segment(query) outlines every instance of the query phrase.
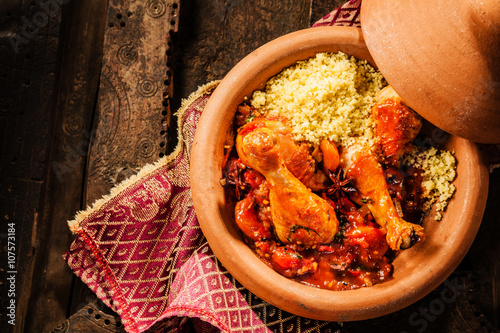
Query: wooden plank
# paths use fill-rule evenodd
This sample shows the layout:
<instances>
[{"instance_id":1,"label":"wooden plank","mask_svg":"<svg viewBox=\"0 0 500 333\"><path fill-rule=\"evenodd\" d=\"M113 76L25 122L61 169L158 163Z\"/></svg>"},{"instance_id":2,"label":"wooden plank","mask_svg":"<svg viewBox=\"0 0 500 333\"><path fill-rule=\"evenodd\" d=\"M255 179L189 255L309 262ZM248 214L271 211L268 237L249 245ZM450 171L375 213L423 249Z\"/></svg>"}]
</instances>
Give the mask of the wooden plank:
<instances>
[{"instance_id":1,"label":"wooden plank","mask_svg":"<svg viewBox=\"0 0 500 333\"><path fill-rule=\"evenodd\" d=\"M240 60L255 49L269 41L290 32L309 27L309 15L311 8L311 0L261 0L207 1L197 0L183 3L183 9L180 14L180 21L179 32L174 37L174 49L172 63L174 75L175 92L172 102L172 106L174 110L180 106L182 99L186 98L200 86L214 80L222 79L229 70ZM173 128L169 132L168 143L169 152L175 147L176 142L175 129L176 121L172 121Z\"/></svg>"},{"instance_id":2,"label":"wooden plank","mask_svg":"<svg viewBox=\"0 0 500 333\"><path fill-rule=\"evenodd\" d=\"M500 244L497 239L500 239L500 228L498 227L500 220L498 216L498 207L500 207L500 170L497 170L490 174L490 178L487 204L482 223L477 236L470 250L460 268L470 270L475 273L475 280L478 286L478 292L481 296L474 299L473 300L478 320L490 323L500 330Z\"/></svg>"},{"instance_id":3,"label":"wooden plank","mask_svg":"<svg viewBox=\"0 0 500 333\"><path fill-rule=\"evenodd\" d=\"M93 131L86 174L84 203L89 205L109 192L112 187L134 174L143 166L156 161L165 154L167 134L170 118L170 97L172 93L172 74L168 65L172 35L177 31L178 23L179 1L171 0L142 2L117 0L110 1L105 23L103 64ZM111 313L81 281L77 279L72 296L71 314L89 302L102 312Z\"/></svg>"},{"instance_id":4,"label":"wooden plank","mask_svg":"<svg viewBox=\"0 0 500 333\"><path fill-rule=\"evenodd\" d=\"M99 38L103 38L98 24L99 10L103 8L102 2L73 2L63 7L57 2L34 2L10 0L0 3L0 16L8 26L0 41L0 114L2 127L2 191L0 197L2 201L2 217L16 225L16 313L15 326L9 326L12 332L37 331L47 331L67 316L73 275L61 257L72 241L66 222L81 206L82 182L91 116L94 108L99 68ZM2 315L10 298L5 295L5 289L1 289ZM6 235L6 223L2 223L1 235ZM62 53L62 57L57 57L59 46ZM95 24L87 25L90 17ZM2 258L7 257L6 253L2 252Z\"/></svg>"},{"instance_id":5,"label":"wooden plank","mask_svg":"<svg viewBox=\"0 0 500 333\"><path fill-rule=\"evenodd\" d=\"M73 332L88 332L97 333L101 332L105 333L114 332L125 332L123 325L116 316L103 313L100 309L91 303L82 308L73 316L58 325L52 332L62 332L66 333Z\"/></svg>"},{"instance_id":6,"label":"wooden plank","mask_svg":"<svg viewBox=\"0 0 500 333\"><path fill-rule=\"evenodd\" d=\"M347 1L344 0L311 0L312 2L311 6L310 25L313 25L317 21L322 18L335 9L339 7Z\"/></svg>"},{"instance_id":7,"label":"wooden plank","mask_svg":"<svg viewBox=\"0 0 500 333\"><path fill-rule=\"evenodd\" d=\"M23 332L28 318L32 318L28 311L28 301L39 280L33 282L39 242L45 240L41 235L47 228L39 223L42 217L44 192L47 184L45 175L48 168L47 153L50 146L50 112L55 90L56 56L58 45L60 10L47 11L39 6L16 0L7 0L0 3L0 93L1 152L0 167L2 176L0 188L0 215L3 222L0 226L2 268L0 272L0 309L3 327L8 327L10 332ZM37 272L38 278L44 278L44 272ZM55 316L61 314L55 309ZM15 310L6 308L12 305Z\"/></svg>"},{"instance_id":8,"label":"wooden plank","mask_svg":"<svg viewBox=\"0 0 500 333\"><path fill-rule=\"evenodd\" d=\"M165 153L165 138L169 115L169 107L168 100L171 87L167 64L169 35L177 31L179 3L175 0L141 2L110 0L105 34L103 64L99 89L98 110L95 119L95 135L92 139L88 164L85 201L89 204L108 193L111 187L133 174L144 165L155 161Z\"/></svg>"},{"instance_id":9,"label":"wooden plank","mask_svg":"<svg viewBox=\"0 0 500 333\"><path fill-rule=\"evenodd\" d=\"M74 236L68 234L66 221L72 217L76 211L82 209L82 197L83 193L82 182L84 175L99 77L100 72L105 12L108 1L93 1L91 2L70 2L64 9L63 21L61 25L63 30L58 85L57 102L53 122L53 134L47 192L45 196L45 219L41 221L43 225L50 226L44 236L46 244L52 244L48 250L42 251L36 261L38 267L46 272L46 277L31 294L35 294L38 288L41 292L40 297L31 297L28 309L31 317L27 325L29 331L45 331L50 329L68 315L74 276L60 256L68 249Z\"/></svg>"},{"instance_id":10,"label":"wooden plank","mask_svg":"<svg viewBox=\"0 0 500 333\"><path fill-rule=\"evenodd\" d=\"M290 32L309 27L310 0L264 0L204 1L186 1L181 12L179 31L174 40L174 55L173 59L175 92L172 104L176 109L180 104L181 99L186 97L201 85L216 79L222 79L229 70L240 60L252 51L269 41Z\"/></svg>"}]
</instances>

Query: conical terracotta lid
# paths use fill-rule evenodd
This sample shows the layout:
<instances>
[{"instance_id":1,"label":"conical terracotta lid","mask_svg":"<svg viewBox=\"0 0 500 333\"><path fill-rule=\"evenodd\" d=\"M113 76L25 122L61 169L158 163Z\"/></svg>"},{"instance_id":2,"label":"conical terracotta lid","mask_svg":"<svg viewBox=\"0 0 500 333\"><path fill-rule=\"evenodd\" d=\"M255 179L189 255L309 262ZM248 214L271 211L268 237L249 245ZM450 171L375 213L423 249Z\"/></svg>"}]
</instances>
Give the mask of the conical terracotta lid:
<instances>
[{"instance_id":1,"label":"conical terracotta lid","mask_svg":"<svg viewBox=\"0 0 500 333\"><path fill-rule=\"evenodd\" d=\"M400 0L396 2L383 0L363 0L361 8L361 25L367 46L381 72L406 103L425 118L438 127L448 132L476 142L487 143L500 143L500 0L446 0L427 2L415 0Z\"/></svg>"}]
</instances>

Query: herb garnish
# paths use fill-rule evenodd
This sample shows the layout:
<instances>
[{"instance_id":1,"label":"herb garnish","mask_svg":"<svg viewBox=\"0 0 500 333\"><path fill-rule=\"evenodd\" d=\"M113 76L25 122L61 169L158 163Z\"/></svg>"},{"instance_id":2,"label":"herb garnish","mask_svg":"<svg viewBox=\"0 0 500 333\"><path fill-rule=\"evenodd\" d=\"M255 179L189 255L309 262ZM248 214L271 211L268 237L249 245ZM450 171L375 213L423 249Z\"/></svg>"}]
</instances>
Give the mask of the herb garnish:
<instances>
[{"instance_id":1,"label":"herb garnish","mask_svg":"<svg viewBox=\"0 0 500 333\"><path fill-rule=\"evenodd\" d=\"M363 197L360 201L363 203L368 203L373 204L375 203L374 200L368 197L364 198Z\"/></svg>"},{"instance_id":2,"label":"herb garnish","mask_svg":"<svg viewBox=\"0 0 500 333\"><path fill-rule=\"evenodd\" d=\"M287 237L287 241L291 242L291 234L294 233L299 229L303 229L307 231L308 233L311 231L312 231L318 235L319 236L320 236L318 232L315 230L304 226L298 225L292 225L290 229L290 231Z\"/></svg>"},{"instance_id":3,"label":"herb garnish","mask_svg":"<svg viewBox=\"0 0 500 333\"><path fill-rule=\"evenodd\" d=\"M345 237L344 232L344 230L343 229L339 229L338 233L334 236L334 240L338 240L337 241L341 240Z\"/></svg>"},{"instance_id":4,"label":"herb garnish","mask_svg":"<svg viewBox=\"0 0 500 333\"><path fill-rule=\"evenodd\" d=\"M302 260L303 258L303 256L298 253L299 252L294 251L290 253L287 247L284 247L284 249L285 253L286 253L297 259Z\"/></svg>"}]
</instances>

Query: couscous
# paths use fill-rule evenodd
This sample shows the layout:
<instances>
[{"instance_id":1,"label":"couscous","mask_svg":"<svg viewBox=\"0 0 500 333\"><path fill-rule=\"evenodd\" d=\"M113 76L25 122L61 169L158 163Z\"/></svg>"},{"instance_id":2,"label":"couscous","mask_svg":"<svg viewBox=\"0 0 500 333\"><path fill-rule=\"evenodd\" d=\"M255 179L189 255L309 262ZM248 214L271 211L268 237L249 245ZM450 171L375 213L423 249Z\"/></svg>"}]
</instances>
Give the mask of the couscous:
<instances>
[{"instance_id":1,"label":"couscous","mask_svg":"<svg viewBox=\"0 0 500 333\"><path fill-rule=\"evenodd\" d=\"M392 276L392 260L398 252L426 239L422 219L435 204L438 220L453 193L456 161L450 152L414 147L413 142L421 128L421 120L385 82L381 74L367 63L340 53L320 53L316 57L298 62L269 80L262 91L257 91L238 108L235 119L236 140L233 149L228 150L221 183L236 199L235 220L247 243L264 262L281 274L302 283L332 290L356 289L384 282Z\"/></svg>"},{"instance_id":2,"label":"couscous","mask_svg":"<svg viewBox=\"0 0 500 333\"><path fill-rule=\"evenodd\" d=\"M386 85L383 76L364 60L358 60L341 52L335 54L321 53L314 58L297 62L297 64L286 69L268 81L264 90L254 92L251 101L251 105L266 115L274 116L279 115L286 117L290 122L296 140L305 140L318 145L321 139L328 139L333 141L337 144L347 144L352 137L365 135L372 126L370 111L378 92Z\"/></svg>"}]
</instances>

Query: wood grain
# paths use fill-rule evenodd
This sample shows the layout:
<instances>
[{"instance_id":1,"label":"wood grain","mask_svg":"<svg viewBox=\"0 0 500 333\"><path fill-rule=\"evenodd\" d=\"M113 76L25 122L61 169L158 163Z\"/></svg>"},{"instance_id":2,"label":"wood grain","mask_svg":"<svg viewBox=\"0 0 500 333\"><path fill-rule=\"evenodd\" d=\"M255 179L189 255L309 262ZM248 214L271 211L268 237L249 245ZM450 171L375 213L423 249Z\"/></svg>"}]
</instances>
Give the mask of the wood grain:
<instances>
[{"instance_id":1,"label":"wood grain","mask_svg":"<svg viewBox=\"0 0 500 333\"><path fill-rule=\"evenodd\" d=\"M52 161L64 162L65 153L59 135L62 131L63 123L56 110L57 81L59 64L58 53L62 12L62 7L56 4L48 7L32 2L9 0L0 3L0 110L2 141L1 171L3 176L1 182L1 214L3 222L1 226L2 244L1 260L7 257L5 240L7 223L15 223L16 283L16 326L9 326L9 331L19 332L30 331L44 331L66 316L70 295L59 291L71 289L72 275L59 254L71 243L65 221L80 204L78 197L81 191L81 173L78 177L78 163L66 165L76 173L60 174L53 167ZM5 267L2 263L0 290L1 295L2 328L5 323L6 304L11 298L6 296ZM64 143L70 149L82 139L71 138ZM50 160L57 155L63 160ZM71 184L77 186L69 191Z\"/></svg>"},{"instance_id":2,"label":"wood grain","mask_svg":"<svg viewBox=\"0 0 500 333\"><path fill-rule=\"evenodd\" d=\"M82 185L93 111L100 67L100 56L102 45L102 28L99 24L99 13L106 8L106 2L100 1L91 2L72 2L63 8L59 8L57 17L64 16L62 22L57 21L47 25L55 31L46 33L53 39L54 54L50 54L50 58L37 55L33 58L42 61L39 65L41 70L51 63L59 69L51 77L51 82L33 80L42 85L41 94L51 101L47 104L39 104L43 117L30 119L30 124L39 126L49 131L45 136L49 142L43 161L47 162L44 172L40 177L43 181L41 200L41 208L35 212L35 216L28 239L21 244L27 253L26 257L19 258L26 271L20 288L22 292L19 298L19 325L15 330L22 331L46 331L67 316L67 311L70 301L73 276L61 256L67 249L73 238L68 232L66 221L71 218L75 211L81 209ZM61 52L59 57L55 53L58 45L56 33L61 28L60 42ZM56 88L53 94L46 90L55 84ZM47 124L41 124L37 122L47 116ZM31 149L37 152L37 143ZM91 20L95 21L93 25L86 24Z\"/></svg>"},{"instance_id":3,"label":"wood grain","mask_svg":"<svg viewBox=\"0 0 500 333\"><path fill-rule=\"evenodd\" d=\"M339 7L346 2L343 0L332 0L328 1L322 0L312 0L311 7L311 13L309 22L311 26L317 21L325 16L329 13L334 9Z\"/></svg>"},{"instance_id":4,"label":"wood grain","mask_svg":"<svg viewBox=\"0 0 500 333\"><path fill-rule=\"evenodd\" d=\"M170 37L177 30L178 20L179 2L175 0L160 0L145 2L111 1L107 15L107 22L104 37L104 54L94 126L95 131L91 141L87 172L85 202L89 204L106 194L110 188L136 172L147 163L151 163L164 155L166 134L170 113L169 101L171 90L167 51Z\"/></svg>"},{"instance_id":5,"label":"wood grain","mask_svg":"<svg viewBox=\"0 0 500 333\"><path fill-rule=\"evenodd\" d=\"M194 0L187 0L182 2L182 9L180 15L179 33L174 37L174 50L173 57L175 93L172 103L174 109L178 108L182 99L187 97L201 85L224 77L227 72L241 59L255 49L269 41L290 32L309 27L310 0L284 0L280 1L258 0L235 0L231 1L217 0L212 1ZM176 137L172 136L168 141L174 143L168 146L174 148Z\"/></svg>"},{"instance_id":6,"label":"wood grain","mask_svg":"<svg viewBox=\"0 0 500 333\"><path fill-rule=\"evenodd\" d=\"M179 0L157 0L145 2L119 1L109 1L109 10L105 14L103 60L95 114L84 183L84 206L90 205L96 200L108 193L111 188L134 174L145 165L156 161L165 154L171 114L170 101L173 89L172 74L169 65L171 38L178 29ZM76 312L90 302L102 312L112 313L81 281L77 280L73 289L70 313Z\"/></svg>"},{"instance_id":7,"label":"wood grain","mask_svg":"<svg viewBox=\"0 0 500 333\"><path fill-rule=\"evenodd\" d=\"M146 163L154 161L175 147L176 123L170 113L201 84L223 77L234 64L255 48L283 34L307 27L343 2L339 0L180 0L174 13L172 0L140 2L126 0L70 1L63 7L50 9L50 19L44 24L41 5L46 1L2 0L0 4L0 159L0 218L1 260L6 259L7 222L16 223L17 264L17 305L16 327L6 325L7 286L3 260L0 272L0 332L47 332L73 315L81 319L76 326L59 326L59 331L83 331L89 323L93 332L123 331L115 315L103 316L109 311L81 281L74 278L61 257L73 238L66 227L66 220ZM477 239L466 258L449 280L464 290L436 316L428 311L440 298L446 284L412 306L396 314L359 323L344 323L342 332L353 332L382 330L386 332L417 331L423 327L422 317L428 315L426 331L461 332L497 332L500 327L500 267L497 259L500 254L497 206L500 202L499 170L492 174L487 209ZM139 51L138 37L153 33L161 45ZM35 17L40 18L39 25L23 31L23 25ZM101 67L101 61L105 34L106 64ZM151 69L151 61L161 63L160 67ZM102 67L103 79L98 83Z\"/></svg>"},{"instance_id":8,"label":"wood grain","mask_svg":"<svg viewBox=\"0 0 500 333\"><path fill-rule=\"evenodd\" d=\"M82 52L78 58L58 57L58 49L70 31L85 34L85 42L96 36L102 36L101 32L94 30L97 25L92 26L89 30L81 29L82 20L72 18L72 25L61 31L63 11L68 12L56 3L48 7L41 3L11 0L0 3L0 110L2 137L2 167L1 215L4 222L14 223L16 231L16 325L10 327L13 332L34 331L46 331L67 315L73 276L60 256L70 244L72 236L67 232L66 221L80 206L84 159L87 149L81 145L86 142L84 116L92 114L96 84L86 101L75 99L76 95L86 95L82 85L90 76L96 81L100 64L92 61L88 63L84 56L97 44L78 44L82 39L71 39L68 44L74 51ZM0 286L3 319L8 300L3 282ZM62 105L55 102L71 97L73 102ZM5 240L7 223L2 223L1 235ZM5 250L7 243L2 241L2 259L7 256ZM5 281L4 265L1 271L1 282ZM58 90L59 85L67 90ZM92 18L96 20L97 16L93 13Z\"/></svg>"}]
</instances>

